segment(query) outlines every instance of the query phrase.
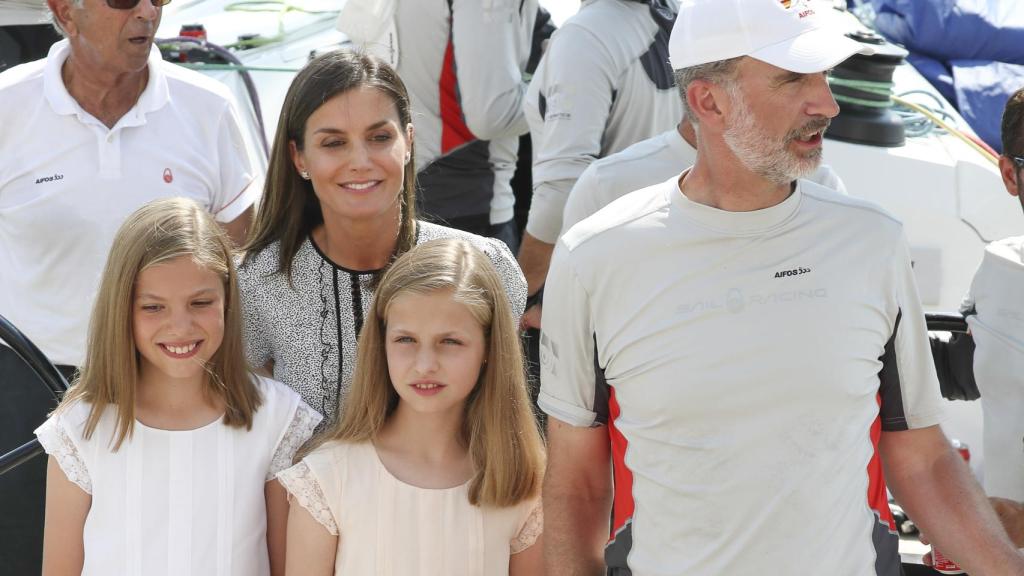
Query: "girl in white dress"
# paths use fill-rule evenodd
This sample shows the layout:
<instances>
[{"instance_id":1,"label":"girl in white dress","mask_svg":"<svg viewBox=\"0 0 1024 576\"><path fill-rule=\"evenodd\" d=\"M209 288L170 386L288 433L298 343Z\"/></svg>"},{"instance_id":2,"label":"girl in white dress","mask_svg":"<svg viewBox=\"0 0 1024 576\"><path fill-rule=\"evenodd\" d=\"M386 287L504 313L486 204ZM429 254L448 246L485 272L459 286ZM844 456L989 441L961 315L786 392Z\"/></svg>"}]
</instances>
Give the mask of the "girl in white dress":
<instances>
[{"instance_id":1,"label":"girl in white dress","mask_svg":"<svg viewBox=\"0 0 1024 576\"><path fill-rule=\"evenodd\" d=\"M48 455L43 575L161 576L208 575L260 576L283 573L287 500L274 475L289 466L298 447L308 439L320 417L283 384L253 375L244 361L238 292L229 239L211 217L193 201L169 198L147 204L128 218L115 237L91 320L86 361L77 380L53 415L35 432Z\"/></svg>"},{"instance_id":2,"label":"girl in white dress","mask_svg":"<svg viewBox=\"0 0 1024 576\"><path fill-rule=\"evenodd\" d=\"M498 276L487 257L465 240L446 239L421 243L396 260L382 278L360 339L351 392L338 420L297 465L277 475L289 495L287 575L463 576L542 575L540 535L543 521L539 498L545 454L528 399L516 322Z\"/></svg>"}]
</instances>

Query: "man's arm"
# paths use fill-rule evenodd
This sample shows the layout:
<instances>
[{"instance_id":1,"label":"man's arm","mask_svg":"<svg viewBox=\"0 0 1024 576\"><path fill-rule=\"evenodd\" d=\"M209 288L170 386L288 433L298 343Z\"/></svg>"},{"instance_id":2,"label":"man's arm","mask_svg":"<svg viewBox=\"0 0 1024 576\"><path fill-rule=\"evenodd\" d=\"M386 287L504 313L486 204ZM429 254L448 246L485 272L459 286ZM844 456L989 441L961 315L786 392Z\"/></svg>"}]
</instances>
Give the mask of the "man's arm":
<instances>
[{"instance_id":1,"label":"man's arm","mask_svg":"<svg viewBox=\"0 0 1024 576\"><path fill-rule=\"evenodd\" d=\"M487 3L476 0L453 0L452 5L452 45L459 78L459 94L467 127L478 139L489 140L505 136L518 136L527 132L528 128L522 107L527 85L523 78L523 70L529 50L529 32L523 24L524 14L520 13L521 3L515 0L493 0ZM528 14L531 21L535 14Z\"/></svg>"},{"instance_id":2,"label":"man's arm","mask_svg":"<svg viewBox=\"0 0 1024 576\"><path fill-rule=\"evenodd\" d=\"M997 516L961 458L951 448L948 440L937 425L924 428L902 431L883 431L879 446L886 480L893 494L924 534L948 556L957 562L969 573L991 575L1024 575L1024 558L1011 543Z\"/></svg>"},{"instance_id":3,"label":"man's arm","mask_svg":"<svg viewBox=\"0 0 1024 576\"><path fill-rule=\"evenodd\" d=\"M605 129L611 106L617 72L605 46L592 34L578 26L566 25L552 40L541 67L534 79L542 125L531 132L535 155L533 166L534 188L529 216L519 257L531 294L544 283L553 246L559 237L566 200L578 177L600 154Z\"/></svg>"},{"instance_id":4,"label":"man's arm","mask_svg":"<svg viewBox=\"0 0 1024 576\"><path fill-rule=\"evenodd\" d=\"M544 281L548 274L548 269L551 264L551 255L555 250L555 245L539 240L527 232L522 232L522 242L519 246L519 267L522 271L522 275L526 277L526 293L530 295L535 294L544 286ZM529 328L540 328L542 322L538 313L536 323L529 323ZM532 306L531 310L539 306Z\"/></svg>"},{"instance_id":5,"label":"man's arm","mask_svg":"<svg viewBox=\"0 0 1024 576\"><path fill-rule=\"evenodd\" d=\"M545 513L544 542L544 563L547 576L602 576L605 572L603 550L609 536L609 523L611 504L611 480L609 436L606 426L587 428L575 427L549 416L548 423L548 462L543 492L543 504Z\"/></svg>"}]
</instances>

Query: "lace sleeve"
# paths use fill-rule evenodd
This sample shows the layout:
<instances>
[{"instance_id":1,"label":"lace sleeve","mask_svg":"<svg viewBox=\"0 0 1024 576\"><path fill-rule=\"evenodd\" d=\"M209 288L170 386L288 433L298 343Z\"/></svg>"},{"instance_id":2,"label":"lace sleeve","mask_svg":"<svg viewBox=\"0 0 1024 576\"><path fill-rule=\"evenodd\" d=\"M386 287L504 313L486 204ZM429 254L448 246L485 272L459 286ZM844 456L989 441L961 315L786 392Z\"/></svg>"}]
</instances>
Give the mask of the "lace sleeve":
<instances>
[{"instance_id":1,"label":"lace sleeve","mask_svg":"<svg viewBox=\"0 0 1024 576\"><path fill-rule=\"evenodd\" d=\"M292 466L295 453L311 436L315 427L320 421L322 417L305 403L300 401L285 433L279 442L272 458L266 481L270 481L280 472Z\"/></svg>"},{"instance_id":2,"label":"lace sleeve","mask_svg":"<svg viewBox=\"0 0 1024 576\"><path fill-rule=\"evenodd\" d=\"M301 506L331 534L335 536L340 534L324 495L314 475L304 461L281 472L277 476L278 480L288 493L289 503L297 502Z\"/></svg>"},{"instance_id":3,"label":"lace sleeve","mask_svg":"<svg viewBox=\"0 0 1024 576\"><path fill-rule=\"evenodd\" d=\"M538 499L523 526L515 538L510 543L510 550L511 554L516 554L525 550L534 544L543 531L543 509L540 499Z\"/></svg>"},{"instance_id":4,"label":"lace sleeve","mask_svg":"<svg viewBox=\"0 0 1024 576\"><path fill-rule=\"evenodd\" d=\"M91 479L87 468L76 446L64 428L64 424L58 415L51 418L36 430L36 434L45 451L55 459L67 478L88 494L92 495Z\"/></svg>"}]
</instances>

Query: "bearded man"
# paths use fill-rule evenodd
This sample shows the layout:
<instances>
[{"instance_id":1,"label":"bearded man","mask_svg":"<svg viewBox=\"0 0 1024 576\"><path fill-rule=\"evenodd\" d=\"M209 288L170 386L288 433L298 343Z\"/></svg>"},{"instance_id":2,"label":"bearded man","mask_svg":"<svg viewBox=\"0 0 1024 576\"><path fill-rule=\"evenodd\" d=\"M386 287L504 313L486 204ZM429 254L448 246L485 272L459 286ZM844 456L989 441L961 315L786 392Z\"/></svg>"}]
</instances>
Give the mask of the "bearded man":
<instances>
[{"instance_id":1,"label":"bearded man","mask_svg":"<svg viewBox=\"0 0 1024 576\"><path fill-rule=\"evenodd\" d=\"M572 228L558 243L548 277L541 342L542 382L539 403L549 417L549 465L544 487L546 568L549 575L610 574L617 576L812 574L900 576L897 531L887 504L886 483L915 521L943 551L973 574L1024 574L1024 559L1010 542L978 486L939 428L942 407L902 224L881 209L803 179L820 165L822 134L839 110L827 84L827 70L866 47L826 27L810 4L776 0L690 0L682 4L670 41L670 57L697 140L695 166L663 183L628 195Z\"/></svg>"}]
</instances>

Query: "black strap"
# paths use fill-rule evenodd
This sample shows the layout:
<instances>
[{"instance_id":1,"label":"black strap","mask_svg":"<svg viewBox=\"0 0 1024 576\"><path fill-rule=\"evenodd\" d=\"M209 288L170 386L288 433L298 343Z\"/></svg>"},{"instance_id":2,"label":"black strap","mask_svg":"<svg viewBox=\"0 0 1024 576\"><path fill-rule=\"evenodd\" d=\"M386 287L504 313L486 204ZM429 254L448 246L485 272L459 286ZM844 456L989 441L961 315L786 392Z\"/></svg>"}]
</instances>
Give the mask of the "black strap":
<instances>
[{"instance_id":1,"label":"black strap","mask_svg":"<svg viewBox=\"0 0 1024 576\"><path fill-rule=\"evenodd\" d=\"M525 306L524 310L527 310L536 305L540 305L543 301L544 285L542 285L536 292L532 294L527 297Z\"/></svg>"},{"instance_id":2,"label":"black strap","mask_svg":"<svg viewBox=\"0 0 1024 576\"><path fill-rule=\"evenodd\" d=\"M666 0L628 0L648 5L651 16L660 29L666 36L670 35L673 27L677 12Z\"/></svg>"},{"instance_id":3,"label":"black strap","mask_svg":"<svg viewBox=\"0 0 1024 576\"><path fill-rule=\"evenodd\" d=\"M642 64L647 75L659 90L666 90L673 89L675 84L673 71L669 59L668 44L677 13L675 9L664 0L631 0L648 6L651 18L656 24L658 28L650 47L640 58Z\"/></svg>"}]
</instances>

